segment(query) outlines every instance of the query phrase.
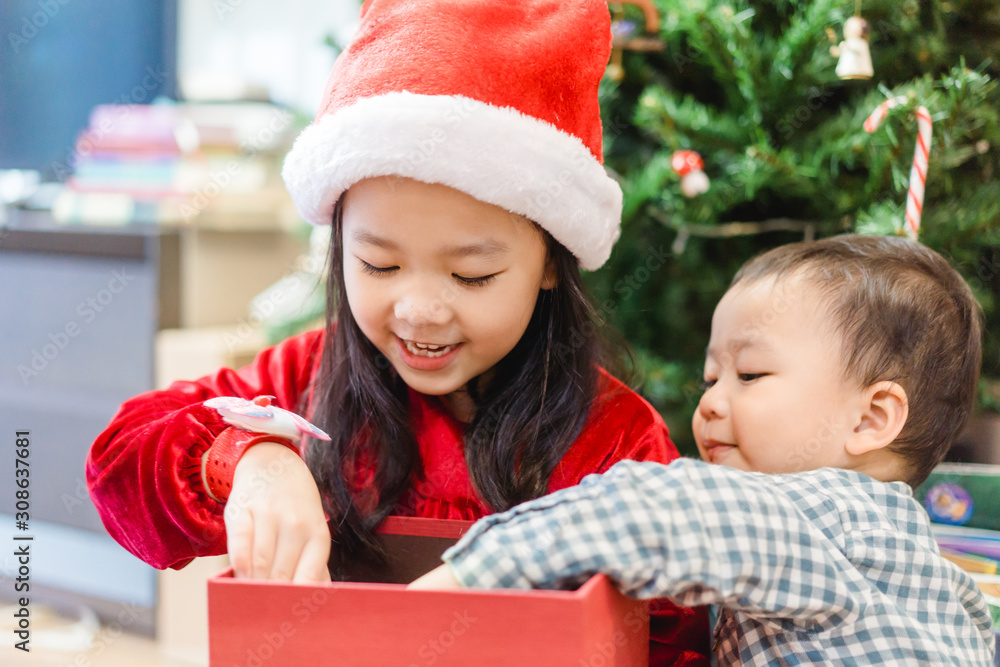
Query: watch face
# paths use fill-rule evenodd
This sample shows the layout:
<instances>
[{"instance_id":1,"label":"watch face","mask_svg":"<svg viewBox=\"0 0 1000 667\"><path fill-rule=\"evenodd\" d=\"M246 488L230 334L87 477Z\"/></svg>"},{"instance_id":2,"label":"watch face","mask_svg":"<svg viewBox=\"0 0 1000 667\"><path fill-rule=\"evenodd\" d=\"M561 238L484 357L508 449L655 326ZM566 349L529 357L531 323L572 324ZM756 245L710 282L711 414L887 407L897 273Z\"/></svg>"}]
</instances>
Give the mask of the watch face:
<instances>
[{"instance_id":1,"label":"watch face","mask_svg":"<svg viewBox=\"0 0 1000 667\"><path fill-rule=\"evenodd\" d=\"M204 401L205 406L217 410L226 423L249 432L275 435L297 441L303 433L322 440L331 440L326 433L299 415L271 404L272 396L258 396L252 401L235 397L218 397Z\"/></svg>"}]
</instances>

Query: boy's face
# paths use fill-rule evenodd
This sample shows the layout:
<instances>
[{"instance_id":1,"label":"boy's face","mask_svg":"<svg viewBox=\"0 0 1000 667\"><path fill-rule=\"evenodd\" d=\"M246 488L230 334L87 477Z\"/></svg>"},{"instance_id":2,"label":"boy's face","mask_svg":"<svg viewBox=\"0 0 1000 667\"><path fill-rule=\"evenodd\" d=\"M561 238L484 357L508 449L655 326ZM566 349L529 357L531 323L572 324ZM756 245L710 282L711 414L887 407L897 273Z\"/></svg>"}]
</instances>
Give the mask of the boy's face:
<instances>
[{"instance_id":1,"label":"boy's face","mask_svg":"<svg viewBox=\"0 0 1000 667\"><path fill-rule=\"evenodd\" d=\"M841 359L841 341L828 314L821 309L821 294L801 278L791 277L776 282L772 279L739 284L725 294L715 310L704 372L706 388L693 419L694 434L703 460L744 470L772 473L801 471L823 467L848 467L844 447L861 418L862 389L846 379Z\"/></svg>"}]
</instances>

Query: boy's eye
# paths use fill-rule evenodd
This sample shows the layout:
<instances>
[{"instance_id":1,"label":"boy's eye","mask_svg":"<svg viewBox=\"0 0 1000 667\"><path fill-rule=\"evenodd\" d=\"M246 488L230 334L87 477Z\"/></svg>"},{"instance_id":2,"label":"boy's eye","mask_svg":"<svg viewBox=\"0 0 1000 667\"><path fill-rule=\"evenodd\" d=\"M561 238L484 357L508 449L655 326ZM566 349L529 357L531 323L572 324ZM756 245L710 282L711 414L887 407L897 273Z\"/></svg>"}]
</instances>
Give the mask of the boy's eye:
<instances>
[{"instance_id":1,"label":"boy's eye","mask_svg":"<svg viewBox=\"0 0 1000 667\"><path fill-rule=\"evenodd\" d=\"M398 269L398 266L384 267L377 267L359 259L362 265L362 270L366 273L376 276L384 276Z\"/></svg>"},{"instance_id":2,"label":"boy's eye","mask_svg":"<svg viewBox=\"0 0 1000 667\"><path fill-rule=\"evenodd\" d=\"M702 381L700 387L703 392L708 390L710 388L715 384L717 380L713 378L714 379L706 379Z\"/></svg>"},{"instance_id":3,"label":"boy's eye","mask_svg":"<svg viewBox=\"0 0 1000 667\"><path fill-rule=\"evenodd\" d=\"M482 286L487 284L495 279L495 274L478 277L465 277L452 273L453 277L458 281L464 285L471 286Z\"/></svg>"},{"instance_id":4,"label":"boy's eye","mask_svg":"<svg viewBox=\"0 0 1000 667\"><path fill-rule=\"evenodd\" d=\"M738 379L742 382L751 382L767 375L766 373L738 373Z\"/></svg>"}]
</instances>

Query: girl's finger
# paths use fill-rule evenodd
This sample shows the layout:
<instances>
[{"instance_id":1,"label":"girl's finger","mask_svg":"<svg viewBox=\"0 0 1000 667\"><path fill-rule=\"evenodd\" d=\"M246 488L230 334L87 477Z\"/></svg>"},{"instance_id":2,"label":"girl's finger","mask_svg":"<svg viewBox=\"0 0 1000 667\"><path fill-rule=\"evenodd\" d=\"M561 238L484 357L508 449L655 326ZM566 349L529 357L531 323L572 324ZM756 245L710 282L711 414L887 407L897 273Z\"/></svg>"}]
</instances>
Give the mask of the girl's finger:
<instances>
[{"instance_id":1,"label":"girl's finger","mask_svg":"<svg viewBox=\"0 0 1000 667\"><path fill-rule=\"evenodd\" d=\"M328 567L328 563L331 547L331 540L325 525L322 533L315 536L307 542L303 550L294 574L293 581L298 582L327 582L331 580Z\"/></svg>"},{"instance_id":2,"label":"girl's finger","mask_svg":"<svg viewBox=\"0 0 1000 667\"><path fill-rule=\"evenodd\" d=\"M251 579L265 579L270 578L278 539L278 523L273 517L256 518L254 523L253 534L253 543L251 555Z\"/></svg>"},{"instance_id":3,"label":"girl's finger","mask_svg":"<svg viewBox=\"0 0 1000 667\"><path fill-rule=\"evenodd\" d=\"M276 544L268 578L276 580L288 581L292 580L303 551L307 545L307 533L303 530L290 529L283 527L278 529Z\"/></svg>"},{"instance_id":4,"label":"girl's finger","mask_svg":"<svg viewBox=\"0 0 1000 667\"><path fill-rule=\"evenodd\" d=\"M227 536L227 549L230 561L236 577L250 577L252 573L252 552L254 536L254 526L251 514L247 509L238 510L234 508L231 512L227 506L225 521Z\"/></svg>"}]
</instances>

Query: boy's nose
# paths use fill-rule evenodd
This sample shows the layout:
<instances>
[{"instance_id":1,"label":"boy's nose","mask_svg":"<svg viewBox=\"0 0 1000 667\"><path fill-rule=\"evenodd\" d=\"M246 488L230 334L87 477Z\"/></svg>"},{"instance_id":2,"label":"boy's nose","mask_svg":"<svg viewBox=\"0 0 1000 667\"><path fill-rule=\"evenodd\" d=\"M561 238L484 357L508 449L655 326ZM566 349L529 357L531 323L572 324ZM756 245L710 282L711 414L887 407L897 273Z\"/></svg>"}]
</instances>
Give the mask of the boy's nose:
<instances>
[{"instance_id":1,"label":"boy's nose","mask_svg":"<svg viewBox=\"0 0 1000 667\"><path fill-rule=\"evenodd\" d=\"M724 397L724 393L720 387L717 381L713 386L707 388L700 399L698 406L698 410L702 418L706 420L711 419L716 419L725 417L728 411L727 404Z\"/></svg>"}]
</instances>

